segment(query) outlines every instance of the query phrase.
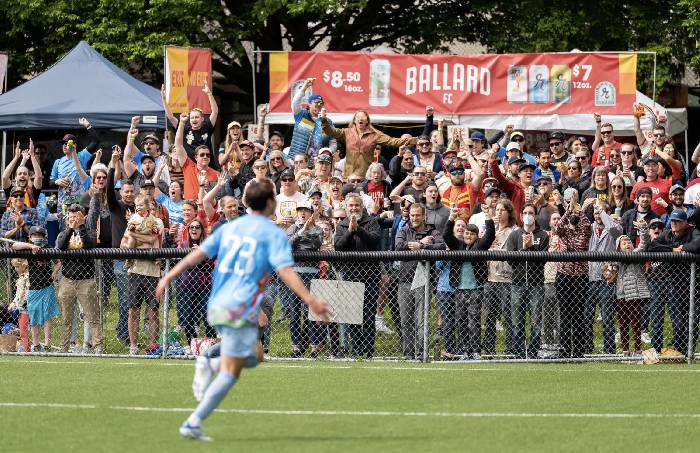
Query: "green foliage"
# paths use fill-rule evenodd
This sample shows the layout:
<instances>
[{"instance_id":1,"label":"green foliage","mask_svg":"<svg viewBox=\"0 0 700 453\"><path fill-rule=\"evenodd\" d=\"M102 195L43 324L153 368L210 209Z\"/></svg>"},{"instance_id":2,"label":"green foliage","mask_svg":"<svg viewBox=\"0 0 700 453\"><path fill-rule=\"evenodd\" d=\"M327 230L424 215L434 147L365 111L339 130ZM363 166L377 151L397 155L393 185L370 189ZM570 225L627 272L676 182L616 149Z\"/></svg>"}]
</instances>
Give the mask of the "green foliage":
<instances>
[{"instance_id":1,"label":"green foliage","mask_svg":"<svg viewBox=\"0 0 700 453\"><path fill-rule=\"evenodd\" d=\"M648 0L644 2L622 3L616 0L534 0L532 1L496 2L495 8L499 13L494 14L490 26L479 37L480 42L497 52L528 52L569 51L575 48L584 51L617 51L632 50L657 52L657 67L656 76L657 92L683 77L685 67L694 55L693 46L683 25L693 9L696 17L696 34L700 27L699 0ZM637 88L651 96L653 81L653 58L640 55Z\"/></svg>"}]
</instances>

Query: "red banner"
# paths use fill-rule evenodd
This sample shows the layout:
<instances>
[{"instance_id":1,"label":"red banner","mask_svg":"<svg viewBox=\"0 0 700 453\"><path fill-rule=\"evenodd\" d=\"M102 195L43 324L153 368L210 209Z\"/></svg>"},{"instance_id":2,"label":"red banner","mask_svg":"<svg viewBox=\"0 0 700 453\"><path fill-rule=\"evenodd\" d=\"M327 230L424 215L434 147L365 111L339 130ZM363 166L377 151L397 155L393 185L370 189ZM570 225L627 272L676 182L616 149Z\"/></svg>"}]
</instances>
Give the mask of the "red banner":
<instances>
[{"instance_id":1,"label":"red banner","mask_svg":"<svg viewBox=\"0 0 700 453\"><path fill-rule=\"evenodd\" d=\"M202 91L205 83L211 88L211 49L188 48L165 46L165 74L166 98L172 111L178 113L190 111L194 108L200 108L206 113L211 113L210 105L207 94Z\"/></svg>"},{"instance_id":2,"label":"red banner","mask_svg":"<svg viewBox=\"0 0 700 453\"><path fill-rule=\"evenodd\" d=\"M471 55L403 55L344 52L279 52L270 54L270 108L272 112L291 112L291 97L307 78L317 78L311 90L322 95L328 112L352 112L366 109L369 113L422 114L428 104L441 114L566 114L599 112L603 114L629 114L636 97L636 55L627 53L499 54Z\"/></svg>"}]
</instances>

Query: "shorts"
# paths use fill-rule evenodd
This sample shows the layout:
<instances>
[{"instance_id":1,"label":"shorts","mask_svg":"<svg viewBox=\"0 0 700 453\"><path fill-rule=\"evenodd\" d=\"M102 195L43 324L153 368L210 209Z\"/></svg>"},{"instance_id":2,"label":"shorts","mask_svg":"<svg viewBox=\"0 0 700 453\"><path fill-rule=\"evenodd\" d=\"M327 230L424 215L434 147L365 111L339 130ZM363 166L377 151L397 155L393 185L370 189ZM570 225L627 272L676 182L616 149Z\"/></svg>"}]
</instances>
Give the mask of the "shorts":
<instances>
[{"instance_id":1,"label":"shorts","mask_svg":"<svg viewBox=\"0 0 700 453\"><path fill-rule=\"evenodd\" d=\"M221 355L237 358L247 358L257 356L256 346L258 342L258 326L236 328L220 325L216 327L219 333L221 340Z\"/></svg>"},{"instance_id":2,"label":"shorts","mask_svg":"<svg viewBox=\"0 0 700 453\"><path fill-rule=\"evenodd\" d=\"M158 277L146 276L138 274L130 273L128 275L128 308L140 308L143 301L146 301L148 308L154 309L158 309L159 303L155 296L155 292L159 279Z\"/></svg>"},{"instance_id":3,"label":"shorts","mask_svg":"<svg viewBox=\"0 0 700 453\"><path fill-rule=\"evenodd\" d=\"M42 289L29 289L27 296L27 311L29 315L30 322L30 326L43 326L44 323L60 315L60 310L53 285L51 285Z\"/></svg>"}]
</instances>

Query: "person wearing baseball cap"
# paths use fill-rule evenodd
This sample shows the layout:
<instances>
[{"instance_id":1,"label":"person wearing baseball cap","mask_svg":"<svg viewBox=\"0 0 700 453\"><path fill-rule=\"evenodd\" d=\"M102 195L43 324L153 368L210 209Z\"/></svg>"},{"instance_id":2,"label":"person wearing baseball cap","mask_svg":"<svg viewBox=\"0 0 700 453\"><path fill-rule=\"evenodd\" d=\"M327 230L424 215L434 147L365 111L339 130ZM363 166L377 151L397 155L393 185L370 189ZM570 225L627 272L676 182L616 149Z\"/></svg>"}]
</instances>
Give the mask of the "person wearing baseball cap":
<instances>
[{"instance_id":1,"label":"person wearing baseball cap","mask_svg":"<svg viewBox=\"0 0 700 453\"><path fill-rule=\"evenodd\" d=\"M4 238L13 240L27 242L30 232L30 227L39 223L38 215L36 209L26 206L24 190L15 187L11 192L8 202L8 208L3 214L0 220L0 228Z\"/></svg>"},{"instance_id":2,"label":"person wearing baseball cap","mask_svg":"<svg viewBox=\"0 0 700 453\"><path fill-rule=\"evenodd\" d=\"M466 221L471 212L478 202L481 183L484 173L480 164L477 162L472 153L467 153L466 158L471 168L471 176L467 178L465 166L461 161L455 160L449 165L448 170L450 180L450 184L443 191L441 195L441 201L448 209L461 209L463 214L461 218Z\"/></svg>"},{"instance_id":3,"label":"person wearing baseball cap","mask_svg":"<svg viewBox=\"0 0 700 453\"><path fill-rule=\"evenodd\" d=\"M335 138L323 132L322 127L321 120L319 116L322 110L325 112L324 105L324 99L320 94L316 93L311 94L308 98L308 108L302 107L302 103L308 90L311 89L315 80L314 78L308 78L303 83L301 87L293 94L292 101L292 111L295 122L288 157L292 161L297 154L307 154L312 160L316 158L320 149L324 147L330 147L334 152L337 147L337 142ZM329 119L326 120L334 127L334 123Z\"/></svg>"},{"instance_id":4,"label":"person wearing baseball cap","mask_svg":"<svg viewBox=\"0 0 700 453\"><path fill-rule=\"evenodd\" d=\"M660 160L658 156L654 155L650 155L643 159L642 163L645 175L645 180L635 183L630 194L630 199L636 201L637 194L640 189L644 187L649 187L652 191L651 209L659 216L666 214L666 208L671 202L669 196L671 185L670 181L659 177L659 165Z\"/></svg>"},{"instance_id":5,"label":"person wearing baseball cap","mask_svg":"<svg viewBox=\"0 0 700 453\"><path fill-rule=\"evenodd\" d=\"M86 172L88 162L92 159L92 155L96 150L101 140L101 136L91 125L87 118L81 117L78 121L87 131L90 142L83 150L77 152L78 146L77 136L70 134L64 135L61 141L64 156L54 162L50 177L50 186L58 186L58 205L63 206L79 201L82 196L90 187L90 181Z\"/></svg>"},{"instance_id":6,"label":"person wearing baseball cap","mask_svg":"<svg viewBox=\"0 0 700 453\"><path fill-rule=\"evenodd\" d=\"M680 210L685 211L689 219L695 210L695 206L688 206L684 205L685 189L681 184L676 184L671 187L669 192L671 203L666 208L667 213L662 216L665 229L669 229L671 225L671 221L670 214L676 210Z\"/></svg>"},{"instance_id":7,"label":"person wearing baseball cap","mask_svg":"<svg viewBox=\"0 0 700 453\"><path fill-rule=\"evenodd\" d=\"M496 157L496 153L492 151L490 154L490 162L491 174L498 182L498 186L507 196L513 204L516 218L519 223L522 222L520 218L525 201L527 193L534 194L534 188L531 188L535 166L527 162L519 164L517 172L518 180L512 180L505 176L501 170Z\"/></svg>"}]
</instances>

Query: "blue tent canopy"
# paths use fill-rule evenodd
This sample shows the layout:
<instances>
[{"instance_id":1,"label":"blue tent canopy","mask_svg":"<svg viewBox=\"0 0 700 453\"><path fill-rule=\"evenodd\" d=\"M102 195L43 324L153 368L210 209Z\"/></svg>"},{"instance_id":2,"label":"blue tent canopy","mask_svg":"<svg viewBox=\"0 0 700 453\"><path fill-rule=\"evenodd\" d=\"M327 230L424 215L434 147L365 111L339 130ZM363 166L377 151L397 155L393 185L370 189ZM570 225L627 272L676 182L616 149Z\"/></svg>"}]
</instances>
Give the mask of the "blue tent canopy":
<instances>
[{"instance_id":1,"label":"blue tent canopy","mask_svg":"<svg viewBox=\"0 0 700 453\"><path fill-rule=\"evenodd\" d=\"M128 128L132 116L141 115L143 127L154 129L165 129L165 118L160 91L134 78L105 58L85 41L81 42L45 72L0 96L0 130L76 128L80 116L86 116L93 126L99 128Z\"/></svg>"}]
</instances>

